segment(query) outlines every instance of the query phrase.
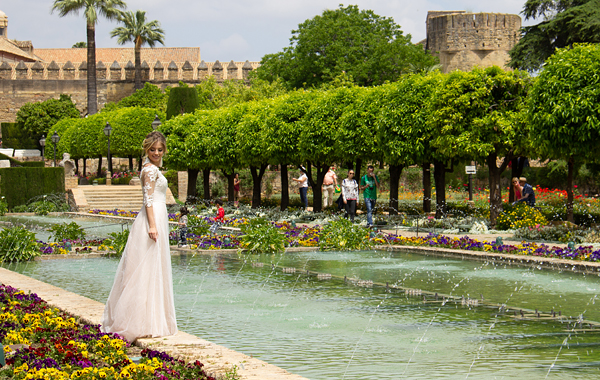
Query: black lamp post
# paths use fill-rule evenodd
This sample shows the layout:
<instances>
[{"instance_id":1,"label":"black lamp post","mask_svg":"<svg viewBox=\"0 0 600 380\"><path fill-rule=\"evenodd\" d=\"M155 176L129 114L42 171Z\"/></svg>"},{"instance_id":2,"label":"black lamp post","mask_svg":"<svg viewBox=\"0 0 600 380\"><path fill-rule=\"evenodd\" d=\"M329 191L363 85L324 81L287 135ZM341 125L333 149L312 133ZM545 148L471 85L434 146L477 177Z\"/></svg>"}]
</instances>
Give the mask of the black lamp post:
<instances>
[{"instance_id":1,"label":"black lamp post","mask_svg":"<svg viewBox=\"0 0 600 380\"><path fill-rule=\"evenodd\" d=\"M56 153L57 145L60 140L60 136L58 135L56 131L55 131L51 138L53 144L54 150L54 167L56 167Z\"/></svg>"},{"instance_id":2,"label":"black lamp post","mask_svg":"<svg viewBox=\"0 0 600 380\"><path fill-rule=\"evenodd\" d=\"M108 170L111 174L112 176L112 163L110 149L110 137L112 132L112 128L109 123L110 122L107 122L105 127L103 131L104 131L104 133L108 138L108 153L107 157L108 163Z\"/></svg>"},{"instance_id":3,"label":"black lamp post","mask_svg":"<svg viewBox=\"0 0 600 380\"><path fill-rule=\"evenodd\" d=\"M155 115L155 118L153 122L152 121L152 126L153 130L157 130L161 125L162 124L158 116L159 115Z\"/></svg>"},{"instance_id":4,"label":"black lamp post","mask_svg":"<svg viewBox=\"0 0 600 380\"><path fill-rule=\"evenodd\" d=\"M46 139L45 135L42 135L41 139L39 141L40 147L41 145L42 153L42 158L44 161L45 147L46 143Z\"/></svg>"}]
</instances>

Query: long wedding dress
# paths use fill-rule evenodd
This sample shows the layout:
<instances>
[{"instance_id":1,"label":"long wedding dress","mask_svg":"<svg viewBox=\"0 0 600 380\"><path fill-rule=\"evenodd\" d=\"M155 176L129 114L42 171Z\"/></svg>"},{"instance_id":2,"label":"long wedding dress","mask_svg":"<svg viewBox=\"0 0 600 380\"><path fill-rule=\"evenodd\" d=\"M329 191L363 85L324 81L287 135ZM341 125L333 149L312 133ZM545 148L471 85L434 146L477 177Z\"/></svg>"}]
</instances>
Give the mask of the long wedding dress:
<instances>
[{"instance_id":1,"label":"long wedding dress","mask_svg":"<svg viewBox=\"0 0 600 380\"><path fill-rule=\"evenodd\" d=\"M167 180L155 165L146 165L140 174L143 191L144 205L132 225L127 243L118 266L113 286L106 304L102 320L102 331L117 333L130 341L143 337L155 337L173 335L177 333L177 327L175 314L169 241L168 216L166 205ZM158 237L156 242L148 236L149 227L146 208L151 206L153 210ZM143 164L150 163L147 158Z\"/></svg>"}]
</instances>

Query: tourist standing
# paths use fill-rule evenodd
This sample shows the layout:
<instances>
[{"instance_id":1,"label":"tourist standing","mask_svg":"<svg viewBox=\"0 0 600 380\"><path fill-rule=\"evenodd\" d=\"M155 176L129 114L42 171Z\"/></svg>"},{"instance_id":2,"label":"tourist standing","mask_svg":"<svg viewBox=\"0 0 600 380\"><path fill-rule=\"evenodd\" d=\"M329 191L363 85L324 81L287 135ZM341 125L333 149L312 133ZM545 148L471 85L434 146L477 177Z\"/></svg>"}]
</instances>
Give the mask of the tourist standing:
<instances>
[{"instance_id":1,"label":"tourist standing","mask_svg":"<svg viewBox=\"0 0 600 380\"><path fill-rule=\"evenodd\" d=\"M334 192L337 185L337 176L335 172L334 173L335 167L331 166L328 171L325 175L322 188L323 192L323 207L327 207L333 204L334 200L333 199Z\"/></svg>"},{"instance_id":2,"label":"tourist standing","mask_svg":"<svg viewBox=\"0 0 600 380\"><path fill-rule=\"evenodd\" d=\"M306 174L302 171L301 170L299 178L292 178L292 180L298 183L299 190L301 201L305 210L307 210L308 204L307 191L308 193L308 178Z\"/></svg>"},{"instance_id":3,"label":"tourist standing","mask_svg":"<svg viewBox=\"0 0 600 380\"><path fill-rule=\"evenodd\" d=\"M524 202L528 205L532 207L536 206L535 205L535 193L533 187L529 184L527 183L527 179L524 177L520 177L519 181L522 188L522 193L521 197L515 202Z\"/></svg>"},{"instance_id":4,"label":"tourist standing","mask_svg":"<svg viewBox=\"0 0 600 380\"><path fill-rule=\"evenodd\" d=\"M375 208L377 197L377 188L379 185L379 181L377 176L374 172L374 167L370 164L367 169L367 173L361 179L360 186L360 190L363 190L363 194L367 210L367 226L372 228L373 224L372 216Z\"/></svg>"},{"instance_id":5,"label":"tourist standing","mask_svg":"<svg viewBox=\"0 0 600 380\"><path fill-rule=\"evenodd\" d=\"M354 222L356 212L356 208L359 195L359 187L357 182L354 178L354 171L349 169L347 178L342 181L342 196L346 211L347 215L349 216L351 221Z\"/></svg>"},{"instance_id":6,"label":"tourist standing","mask_svg":"<svg viewBox=\"0 0 600 380\"><path fill-rule=\"evenodd\" d=\"M235 173L234 178L233 184L234 196L234 203L235 207L238 207L239 205L239 200L240 184L239 173Z\"/></svg>"},{"instance_id":7,"label":"tourist standing","mask_svg":"<svg viewBox=\"0 0 600 380\"><path fill-rule=\"evenodd\" d=\"M174 304L169 236L168 215L166 205L167 181L158 168L162 165L162 158L166 151L166 139L159 131L153 131L147 135L143 143L145 155L140 175L143 193L143 205L131 228L128 240L118 266L113 286L107 301L101 322L101 331L116 333L131 341L141 338L173 335L177 333L177 327Z\"/></svg>"}]
</instances>

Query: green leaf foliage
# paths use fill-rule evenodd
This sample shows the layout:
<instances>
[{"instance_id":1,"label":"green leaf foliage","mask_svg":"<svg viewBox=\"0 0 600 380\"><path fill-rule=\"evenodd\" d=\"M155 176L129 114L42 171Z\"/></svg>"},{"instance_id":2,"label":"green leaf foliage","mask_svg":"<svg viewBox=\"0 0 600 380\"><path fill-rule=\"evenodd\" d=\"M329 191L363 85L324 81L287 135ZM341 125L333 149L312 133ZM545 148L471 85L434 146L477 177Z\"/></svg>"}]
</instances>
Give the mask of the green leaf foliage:
<instances>
[{"instance_id":1,"label":"green leaf foliage","mask_svg":"<svg viewBox=\"0 0 600 380\"><path fill-rule=\"evenodd\" d=\"M39 140L43 134L47 132L48 128L53 126L59 121L66 118L80 118L80 112L72 101L70 96L61 94L59 99L51 99L41 102L33 102L24 104L17 112L16 117L17 123L21 125L26 134L35 141Z\"/></svg>"},{"instance_id":2,"label":"green leaf foliage","mask_svg":"<svg viewBox=\"0 0 600 380\"><path fill-rule=\"evenodd\" d=\"M529 135L541 154L549 158L567 158L574 156L589 158L597 156L600 137L600 83L600 45L578 44L571 49L559 49L556 54L549 59L534 84L529 98L528 119L530 128Z\"/></svg>"},{"instance_id":3,"label":"green leaf foliage","mask_svg":"<svg viewBox=\"0 0 600 380\"><path fill-rule=\"evenodd\" d=\"M509 64L511 67L534 71L539 70L547 59L558 49L572 46L577 43L600 43L600 0L526 0L523 12L525 20L537 18L543 19L539 24L522 27L522 37L510 52L511 60Z\"/></svg>"},{"instance_id":4,"label":"green leaf foliage","mask_svg":"<svg viewBox=\"0 0 600 380\"><path fill-rule=\"evenodd\" d=\"M248 223L242 226L241 246L244 251L251 253L283 253L285 250L285 246L286 238L279 230L268 221L263 218L251 218Z\"/></svg>"},{"instance_id":5,"label":"green leaf foliage","mask_svg":"<svg viewBox=\"0 0 600 380\"><path fill-rule=\"evenodd\" d=\"M10 262L29 261L40 255L38 244L36 241L35 234L20 226L15 227L5 228L0 231L0 261L5 262Z\"/></svg>"},{"instance_id":6,"label":"green leaf foliage","mask_svg":"<svg viewBox=\"0 0 600 380\"><path fill-rule=\"evenodd\" d=\"M86 234L82 227L80 227L76 222L55 224L48 229L52 233L52 237L55 242L61 242L65 240L81 240L85 239Z\"/></svg>"},{"instance_id":7,"label":"green leaf foliage","mask_svg":"<svg viewBox=\"0 0 600 380\"><path fill-rule=\"evenodd\" d=\"M194 87L175 87L170 90L167 105L166 115L168 119L186 113L190 113L197 109L199 105L198 96L198 92Z\"/></svg>"},{"instance_id":8,"label":"green leaf foliage","mask_svg":"<svg viewBox=\"0 0 600 380\"><path fill-rule=\"evenodd\" d=\"M346 6L340 5L338 9L328 10L300 24L297 29L292 31L290 45L281 52L264 56L256 74L260 79L271 80L281 78L290 89L317 86L329 82L342 73L348 73L360 86L371 86L381 84L388 80L393 81L410 70L409 64L424 61L434 64L438 61L426 52L421 46L411 44L410 35L405 35L392 18L378 16L372 10L361 10L355 5Z\"/></svg>"},{"instance_id":9,"label":"green leaf foliage","mask_svg":"<svg viewBox=\"0 0 600 380\"><path fill-rule=\"evenodd\" d=\"M346 219L338 219L324 226L319 236L319 248L323 251L333 250L337 251L360 250L367 250L372 249L373 245L369 237L369 230L353 223Z\"/></svg>"},{"instance_id":10,"label":"green leaf foliage","mask_svg":"<svg viewBox=\"0 0 600 380\"><path fill-rule=\"evenodd\" d=\"M133 94L122 99L117 103L110 103L105 106L102 111L111 111L117 108L138 107L149 108L153 108L166 113L166 106L169 95L164 92L157 86L146 81L143 88L136 91Z\"/></svg>"}]
</instances>

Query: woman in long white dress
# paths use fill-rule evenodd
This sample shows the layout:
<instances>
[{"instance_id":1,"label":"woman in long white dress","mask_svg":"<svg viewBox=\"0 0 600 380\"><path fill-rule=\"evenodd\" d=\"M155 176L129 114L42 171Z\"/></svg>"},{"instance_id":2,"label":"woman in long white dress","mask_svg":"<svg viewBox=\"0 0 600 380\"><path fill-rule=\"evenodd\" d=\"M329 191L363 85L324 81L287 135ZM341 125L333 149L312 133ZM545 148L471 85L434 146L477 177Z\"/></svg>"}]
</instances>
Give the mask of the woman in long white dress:
<instances>
[{"instance_id":1,"label":"woman in long white dress","mask_svg":"<svg viewBox=\"0 0 600 380\"><path fill-rule=\"evenodd\" d=\"M174 335L177 331L174 303L169 242L168 217L166 202L167 180L159 171L166 148L166 138L157 130L146 136L143 146L146 155L140 176L142 185L144 205L132 225L127 243L118 266L114 283L107 302L102 319L102 331L117 333L130 341L144 337L154 337Z\"/></svg>"}]
</instances>

